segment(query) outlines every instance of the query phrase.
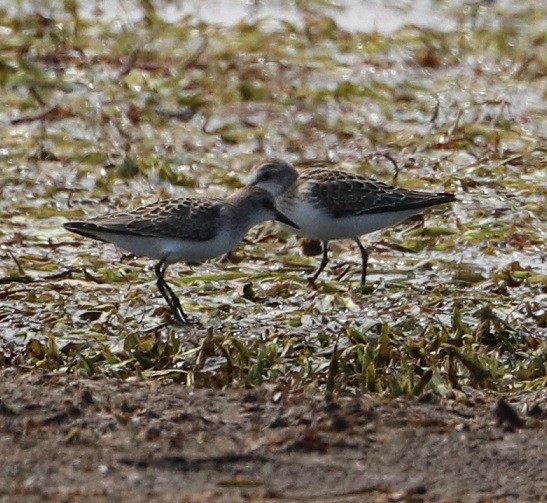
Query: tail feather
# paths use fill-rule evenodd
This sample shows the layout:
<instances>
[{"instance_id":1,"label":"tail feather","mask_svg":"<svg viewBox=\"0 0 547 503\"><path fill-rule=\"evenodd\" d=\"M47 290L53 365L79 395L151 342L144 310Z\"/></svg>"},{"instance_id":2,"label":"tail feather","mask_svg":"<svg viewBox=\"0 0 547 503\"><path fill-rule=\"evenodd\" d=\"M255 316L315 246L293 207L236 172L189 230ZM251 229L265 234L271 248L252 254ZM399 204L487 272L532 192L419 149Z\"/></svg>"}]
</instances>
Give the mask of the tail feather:
<instances>
[{"instance_id":1,"label":"tail feather","mask_svg":"<svg viewBox=\"0 0 547 503\"><path fill-rule=\"evenodd\" d=\"M100 241L107 242L106 240L100 237L99 233L106 230L100 227L95 224L88 222L83 222L75 221L73 222L67 222L63 225L65 229L80 235Z\"/></svg>"},{"instance_id":2,"label":"tail feather","mask_svg":"<svg viewBox=\"0 0 547 503\"><path fill-rule=\"evenodd\" d=\"M399 200L392 202L389 204L378 204L377 206L369 207L358 213L361 214L370 214L396 212L410 210L424 210L427 208L455 201L456 199L455 195L447 193L439 193L435 194L431 193L415 193L415 197L408 197L408 200Z\"/></svg>"}]
</instances>

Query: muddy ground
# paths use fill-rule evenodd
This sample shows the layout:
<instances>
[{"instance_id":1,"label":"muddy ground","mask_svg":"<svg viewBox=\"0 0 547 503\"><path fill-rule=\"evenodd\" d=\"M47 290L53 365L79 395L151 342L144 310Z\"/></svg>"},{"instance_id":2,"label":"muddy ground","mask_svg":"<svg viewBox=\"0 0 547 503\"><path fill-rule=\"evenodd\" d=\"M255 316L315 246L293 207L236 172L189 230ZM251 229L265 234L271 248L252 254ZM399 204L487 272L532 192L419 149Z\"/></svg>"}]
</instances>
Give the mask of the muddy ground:
<instances>
[{"instance_id":1,"label":"muddy ground","mask_svg":"<svg viewBox=\"0 0 547 503\"><path fill-rule=\"evenodd\" d=\"M500 411L495 398L469 388L442 398L429 393L417 399L382 400L378 395L328 398L312 389L295 393L288 389L270 387L221 391L190 388L173 382L107 379L86 379L50 373L22 373L14 368L3 370L0 376L0 502L60 501L206 502L213 501L371 501L378 502L405 501L434 502L547 501L546 432L545 391L511 397L508 401L522 421Z\"/></svg>"}]
</instances>

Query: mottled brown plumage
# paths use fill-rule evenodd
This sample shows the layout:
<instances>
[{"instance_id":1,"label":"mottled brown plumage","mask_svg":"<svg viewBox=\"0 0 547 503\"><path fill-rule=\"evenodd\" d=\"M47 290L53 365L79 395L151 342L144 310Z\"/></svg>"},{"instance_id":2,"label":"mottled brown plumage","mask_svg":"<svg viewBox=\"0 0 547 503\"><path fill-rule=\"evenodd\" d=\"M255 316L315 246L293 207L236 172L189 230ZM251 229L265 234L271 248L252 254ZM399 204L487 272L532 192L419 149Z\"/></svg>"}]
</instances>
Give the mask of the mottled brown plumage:
<instances>
[{"instance_id":1,"label":"mottled brown plumage","mask_svg":"<svg viewBox=\"0 0 547 503\"><path fill-rule=\"evenodd\" d=\"M86 222L80 227L80 231L86 230L91 231L102 229L112 233L130 234L142 236L175 238L196 241L206 241L212 239L217 233L222 221L221 215L225 200L212 198L184 198L157 202L133 210L115 213L96 220L92 222Z\"/></svg>"},{"instance_id":2,"label":"mottled brown plumage","mask_svg":"<svg viewBox=\"0 0 547 503\"><path fill-rule=\"evenodd\" d=\"M312 203L319 209L326 211L334 218L419 209L447 202L452 202L455 198L452 194L440 193L436 194L420 192L396 187L355 174L343 171L326 168L312 168L300 172L295 192L307 196ZM287 199L291 197L291 191L285 195Z\"/></svg>"}]
</instances>

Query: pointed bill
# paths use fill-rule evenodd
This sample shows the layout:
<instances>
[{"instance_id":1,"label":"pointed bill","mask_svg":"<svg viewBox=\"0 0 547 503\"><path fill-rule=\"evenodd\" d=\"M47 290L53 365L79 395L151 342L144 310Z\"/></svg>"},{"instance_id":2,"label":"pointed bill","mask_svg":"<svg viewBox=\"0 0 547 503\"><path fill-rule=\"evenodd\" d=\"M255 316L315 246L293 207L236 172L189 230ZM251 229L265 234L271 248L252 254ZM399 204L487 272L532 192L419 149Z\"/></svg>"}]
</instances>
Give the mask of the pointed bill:
<instances>
[{"instance_id":1,"label":"pointed bill","mask_svg":"<svg viewBox=\"0 0 547 503\"><path fill-rule=\"evenodd\" d=\"M296 223L289 219L289 218L279 211L277 211L275 218L275 220L290 226L296 229L300 229L300 228Z\"/></svg>"}]
</instances>

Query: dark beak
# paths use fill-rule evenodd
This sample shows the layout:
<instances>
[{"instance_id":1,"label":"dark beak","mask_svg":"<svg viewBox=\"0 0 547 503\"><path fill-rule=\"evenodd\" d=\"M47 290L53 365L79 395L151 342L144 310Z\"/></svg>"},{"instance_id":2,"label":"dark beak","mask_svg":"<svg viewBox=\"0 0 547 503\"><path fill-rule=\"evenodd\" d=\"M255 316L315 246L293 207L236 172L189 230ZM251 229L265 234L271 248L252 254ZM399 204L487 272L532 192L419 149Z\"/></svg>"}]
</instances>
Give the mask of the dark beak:
<instances>
[{"instance_id":1,"label":"dark beak","mask_svg":"<svg viewBox=\"0 0 547 503\"><path fill-rule=\"evenodd\" d=\"M296 229L300 229L300 227L281 212L277 211L275 218L275 220L290 226Z\"/></svg>"}]
</instances>

